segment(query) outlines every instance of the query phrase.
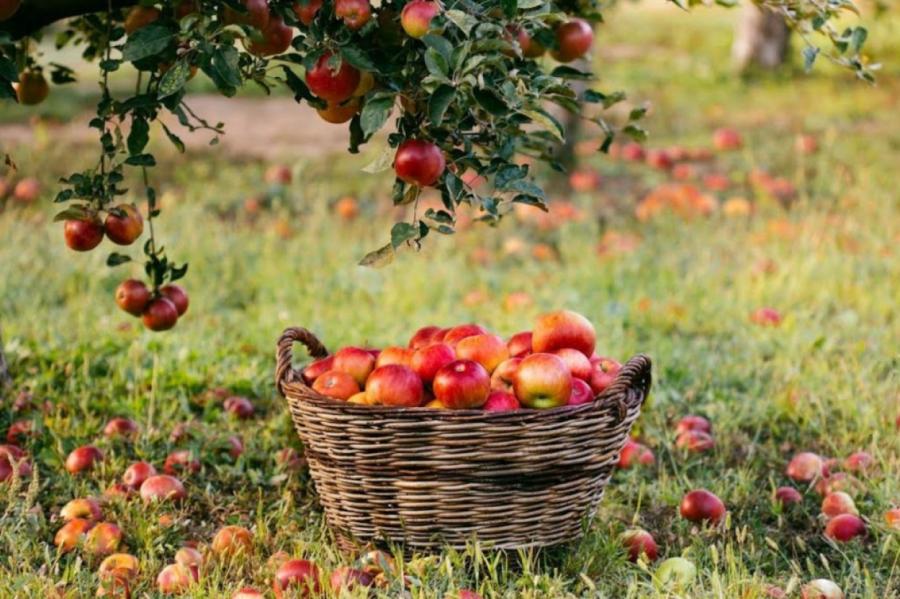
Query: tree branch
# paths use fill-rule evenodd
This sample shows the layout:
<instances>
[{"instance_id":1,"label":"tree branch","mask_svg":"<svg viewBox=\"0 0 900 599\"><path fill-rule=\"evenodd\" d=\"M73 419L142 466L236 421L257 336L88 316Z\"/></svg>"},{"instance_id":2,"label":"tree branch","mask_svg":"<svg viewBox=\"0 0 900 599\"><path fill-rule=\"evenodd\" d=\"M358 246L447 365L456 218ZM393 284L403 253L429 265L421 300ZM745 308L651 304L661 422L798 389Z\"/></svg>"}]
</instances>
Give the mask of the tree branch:
<instances>
[{"instance_id":1,"label":"tree branch","mask_svg":"<svg viewBox=\"0 0 900 599\"><path fill-rule=\"evenodd\" d=\"M104 11L107 9L109 0L24 0L21 6L11 19L0 23L0 32L8 32L15 40L34 33L48 25L63 19ZM112 8L121 8L136 4L138 0L111 0Z\"/></svg>"}]
</instances>

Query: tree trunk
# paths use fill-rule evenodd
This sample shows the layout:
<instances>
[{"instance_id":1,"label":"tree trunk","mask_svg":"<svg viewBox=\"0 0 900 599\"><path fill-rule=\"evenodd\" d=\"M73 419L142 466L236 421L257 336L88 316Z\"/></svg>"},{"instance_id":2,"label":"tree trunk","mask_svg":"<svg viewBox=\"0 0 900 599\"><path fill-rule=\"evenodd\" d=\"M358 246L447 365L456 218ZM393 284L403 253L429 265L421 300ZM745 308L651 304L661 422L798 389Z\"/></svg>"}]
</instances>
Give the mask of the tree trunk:
<instances>
[{"instance_id":1,"label":"tree trunk","mask_svg":"<svg viewBox=\"0 0 900 599\"><path fill-rule=\"evenodd\" d=\"M573 169L577 164L577 158L575 150L582 127L582 112L576 114L565 111L563 118L563 125L565 133L565 140L559 147L557 159L567 170ZM589 81L579 80L573 80L572 88L575 93L583 109L582 97L588 88ZM587 59L580 58L570 66L582 71L591 71L591 65Z\"/></svg>"},{"instance_id":2,"label":"tree trunk","mask_svg":"<svg viewBox=\"0 0 900 599\"><path fill-rule=\"evenodd\" d=\"M773 70L783 65L786 61L789 48L790 32L787 24L779 13L755 6L752 2L743 7L736 29L732 50L733 63L740 72L752 67Z\"/></svg>"}]
</instances>

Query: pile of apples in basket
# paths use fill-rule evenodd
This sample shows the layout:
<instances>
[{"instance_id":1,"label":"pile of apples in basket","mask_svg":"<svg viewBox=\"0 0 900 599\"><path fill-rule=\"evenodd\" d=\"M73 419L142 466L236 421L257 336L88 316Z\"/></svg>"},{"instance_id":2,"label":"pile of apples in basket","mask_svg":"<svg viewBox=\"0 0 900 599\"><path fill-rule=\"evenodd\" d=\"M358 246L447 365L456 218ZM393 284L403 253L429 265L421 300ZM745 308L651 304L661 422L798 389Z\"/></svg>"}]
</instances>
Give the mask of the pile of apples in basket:
<instances>
[{"instance_id":1,"label":"pile of apples in basket","mask_svg":"<svg viewBox=\"0 0 900 599\"><path fill-rule=\"evenodd\" d=\"M427 326L416 331L406 347L394 346L379 350L356 347L344 347L328 357L313 362L303 370L303 380L321 395L359 405L466 410L504 411L522 409L547 409L590 402L613 382L620 367L619 361L595 355L596 333L590 321L579 313L561 310L539 316L532 330L515 334L506 340L476 324L465 324L449 328Z\"/></svg>"}]
</instances>

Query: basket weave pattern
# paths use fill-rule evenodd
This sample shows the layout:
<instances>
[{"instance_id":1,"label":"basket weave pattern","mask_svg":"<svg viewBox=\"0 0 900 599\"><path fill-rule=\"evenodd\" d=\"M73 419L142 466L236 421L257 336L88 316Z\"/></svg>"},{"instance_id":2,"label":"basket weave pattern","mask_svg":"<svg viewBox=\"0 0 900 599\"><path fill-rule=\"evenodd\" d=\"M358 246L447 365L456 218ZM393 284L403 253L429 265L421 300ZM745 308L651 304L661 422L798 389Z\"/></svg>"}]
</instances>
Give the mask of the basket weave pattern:
<instances>
[{"instance_id":1,"label":"basket weave pattern","mask_svg":"<svg viewBox=\"0 0 900 599\"><path fill-rule=\"evenodd\" d=\"M651 359L637 355L623 366L614 383L590 404L552 409L496 412L354 405L320 395L305 384L299 372L292 368L293 343L302 342L314 359L328 356L325 346L305 328L288 328L278 342L276 380L279 390L287 400L295 427L302 441L311 472L328 524L343 547L374 541L398 542L412 549L432 549L445 544L459 549L474 539L498 549L550 546L580 537L584 521L592 517L651 384Z\"/></svg>"}]
</instances>

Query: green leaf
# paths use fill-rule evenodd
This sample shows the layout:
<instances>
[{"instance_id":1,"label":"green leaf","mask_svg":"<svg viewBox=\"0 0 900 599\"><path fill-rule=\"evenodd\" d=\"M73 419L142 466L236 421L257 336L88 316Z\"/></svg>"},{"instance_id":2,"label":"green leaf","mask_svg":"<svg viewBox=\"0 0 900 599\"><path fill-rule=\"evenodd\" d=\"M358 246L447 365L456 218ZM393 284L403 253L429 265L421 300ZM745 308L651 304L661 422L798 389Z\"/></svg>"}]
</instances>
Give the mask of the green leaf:
<instances>
[{"instance_id":1,"label":"green leaf","mask_svg":"<svg viewBox=\"0 0 900 599\"><path fill-rule=\"evenodd\" d=\"M60 222L68 220L82 220L92 215L92 213L86 206L80 205L73 205L58 213L54 217L54 222Z\"/></svg>"},{"instance_id":2,"label":"green leaf","mask_svg":"<svg viewBox=\"0 0 900 599\"><path fill-rule=\"evenodd\" d=\"M449 66L447 61L438 51L433 48L428 48L425 53L424 60L426 66L431 74L440 80L447 80L449 77Z\"/></svg>"},{"instance_id":3,"label":"green leaf","mask_svg":"<svg viewBox=\"0 0 900 599\"><path fill-rule=\"evenodd\" d=\"M393 150L389 145L384 145L376 158L362 169L365 173L375 174L382 172L390 168L393 164L395 152Z\"/></svg>"},{"instance_id":4,"label":"green leaf","mask_svg":"<svg viewBox=\"0 0 900 599\"><path fill-rule=\"evenodd\" d=\"M378 65L369 58L368 54L356 46L348 45L342 47L340 51L341 57L350 64L358 69L366 71L378 72Z\"/></svg>"},{"instance_id":5,"label":"green leaf","mask_svg":"<svg viewBox=\"0 0 900 599\"><path fill-rule=\"evenodd\" d=\"M531 119L553 135L557 140L562 141L564 140L564 128L556 119L547 113L541 110L526 110L521 112L524 115Z\"/></svg>"},{"instance_id":6,"label":"green leaf","mask_svg":"<svg viewBox=\"0 0 900 599\"><path fill-rule=\"evenodd\" d=\"M501 0L500 4L506 17L511 19L515 17L518 9L518 4L516 0Z\"/></svg>"},{"instance_id":7,"label":"green leaf","mask_svg":"<svg viewBox=\"0 0 900 599\"><path fill-rule=\"evenodd\" d=\"M429 100L429 118L433 125L438 126L442 123L445 114L448 108L454 99L455 95L455 88L445 84L438 87L432 94Z\"/></svg>"},{"instance_id":8,"label":"green leaf","mask_svg":"<svg viewBox=\"0 0 900 599\"><path fill-rule=\"evenodd\" d=\"M151 167L156 165L156 162L154 156L150 154L141 154L129 156L124 162L125 164L133 166L146 166Z\"/></svg>"},{"instance_id":9,"label":"green leaf","mask_svg":"<svg viewBox=\"0 0 900 599\"><path fill-rule=\"evenodd\" d=\"M107 258L106 263L108 267L114 267L131 261L131 257L126 255L113 252Z\"/></svg>"},{"instance_id":10,"label":"green leaf","mask_svg":"<svg viewBox=\"0 0 900 599\"><path fill-rule=\"evenodd\" d=\"M449 63L451 60L453 54L454 48L453 44L445 38L436 34L427 34L422 39L428 48L434 49L436 51Z\"/></svg>"},{"instance_id":11,"label":"green leaf","mask_svg":"<svg viewBox=\"0 0 900 599\"><path fill-rule=\"evenodd\" d=\"M158 89L158 98L164 98L174 94L181 90L190 77L191 67L187 60L182 59L177 61L165 72L160 81Z\"/></svg>"},{"instance_id":12,"label":"green leaf","mask_svg":"<svg viewBox=\"0 0 900 599\"><path fill-rule=\"evenodd\" d=\"M857 54L862 48L868 36L868 33L866 29L862 27L857 27L852 31L849 47L852 53Z\"/></svg>"},{"instance_id":13,"label":"green leaf","mask_svg":"<svg viewBox=\"0 0 900 599\"><path fill-rule=\"evenodd\" d=\"M493 116L504 116L510 111L506 104L497 94L490 90L484 89L474 89L472 93L480 106Z\"/></svg>"},{"instance_id":14,"label":"green leaf","mask_svg":"<svg viewBox=\"0 0 900 599\"><path fill-rule=\"evenodd\" d=\"M375 268L383 267L389 264L393 261L395 254L393 245L390 243L382 247L369 253L360 260L359 265Z\"/></svg>"},{"instance_id":15,"label":"green leaf","mask_svg":"<svg viewBox=\"0 0 900 599\"><path fill-rule=\"evenodd\" d=\"M812 46L805 46L802 52L804 59L804 68L806 72L810 72L820 52L819 48Z\"/></svg>"},{"instance_id":16,"label":"green leaf","mask_svg":"<svg viewBox=\"0 0 900 599\"><path fill-rule=\"evenodd\" d=\"M149 142L149 123L145 118L134 116L132 120L132 126L127 139L127 146L130 155L137 155L141 153Z\"/></svg>"},{"instance_id":17,"label":"green leaf","mask_svg":"<svg viewBox=\"0 0 900 599\"><path fill-rule=\"evenodd\" d=\"M122 49L122 55L125 60L133 62L162 53L174 39L175 33L165 25L160 23L153 23L138 30L129 36Z\"/></svg>"},{"instance_id":18,"label":"green leaf","mask_svg":"<svg viewBox=\"0 0 900 599\"><path fill-rule=\"evenodd\" d=\"M399 222L394 224L391 230L391 246L396 249L408 241L417 239L419 235L419 227L413 224L404 222Z\"/></svg>"},{"instance_id":19,"label":"green leaf","mask_svg":"<svg viewBox=\"0 0 900 599\"><path fill-rule=\"evenodd\" d=\"M468 37L469 37L473 28L478 25L479 22L477 18L466 12L454 9L446 11L446 17L453 23Z\"/></svg>"},{"instance_id":20,"label":"green leaf","mask_svg":"<svg viewBox=\"0 0 900 599\"><path fill-rule=\"evenodd\" d=\"M0 55L0 79L10 82L18 82L18 72L14 61L1 54Z\"/></svg>"},{"instance_id":21,"label":"green leaf","mask_svg":"<svg viewBox=\"0 0 900 599\"><path fill-rule=\"evenodd\" d=\"M161 123L163 129L170 142L173 144L180 153L185 153L185 146L182 140L176 135L163 123Z\"/></svg>"},{"instance_id":22,"label":"green leaf","mask_svg":"<svg viewBox=\"0 0 900 599\"><path fill-rule=\"evenodd\" d=\"M365 136L368 137L375 133L384 125L391 113L395 98L393 94L387 93L381 93L367 99L360 115L360 122L362 130Z\"/></svg>"},{"instance_id":23,"label":"green leaf","mask_svg":"<svg viewBox=\"0 0 900 599\"><path fill-rule=\"evenodd\" d=\"M204 72L209 76L220 92L227 96L233 96L242 83L242 78L239 66L239 53L235 47L222 45L217 47L210 57L209 64L203 67Z\"/></svg>"}]
</instances>

